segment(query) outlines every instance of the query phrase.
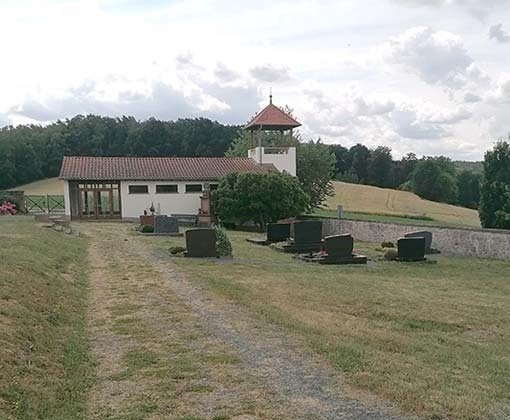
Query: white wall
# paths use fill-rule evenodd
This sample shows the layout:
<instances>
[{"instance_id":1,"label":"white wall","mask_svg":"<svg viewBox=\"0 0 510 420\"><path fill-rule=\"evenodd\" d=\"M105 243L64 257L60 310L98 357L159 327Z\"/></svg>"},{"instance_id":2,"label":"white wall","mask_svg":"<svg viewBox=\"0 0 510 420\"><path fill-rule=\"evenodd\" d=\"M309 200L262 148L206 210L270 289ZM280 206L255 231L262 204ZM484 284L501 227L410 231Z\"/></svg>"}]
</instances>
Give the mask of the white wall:
<instances>
[{"instance_id":1,"label":"white wall","mask_svg":"<svg viewBox=\"0 0 510 420\"><path fill-rule=\"evenodd\" d=\"M296 147L257 147L248 151L248 157L254 160L258 163L267 164L271 163L281 172L285 171L291 175L296 176Z\"/></svg>"},{"instance_id":2,"label":"white wall","mask_svg":"<svg viewBox=\"0 0 510 420\"><path fill-rule=\"evenodd\" d=\"M70 194L69 189L69 182L66 180L64 180L64 196L65 212L65 216L70 218L71 216Z\"/></svg>"},{"instance_id":3,"label":"white wall","mask_svg":"<svg viewBox=\"0 0 510 420\"><path fill-rule=\"evenodd\" d=\"M200 181L187 181L183 182L161 181L120 181L121 195L122 218L138 218L146 209L148 212L152 202L157 213L164 215L177 214L197 214L201 204L200 198L203 193L185 193L185 184L201 184L202 186L206 183L217 185L218 181L212 181L208 182ZM179 193L160 194L156 194L156 185L163 185L166 184L177 184ZM129 194L129 185L148 185L149 194Z\"/></svg>"}]
</instances>

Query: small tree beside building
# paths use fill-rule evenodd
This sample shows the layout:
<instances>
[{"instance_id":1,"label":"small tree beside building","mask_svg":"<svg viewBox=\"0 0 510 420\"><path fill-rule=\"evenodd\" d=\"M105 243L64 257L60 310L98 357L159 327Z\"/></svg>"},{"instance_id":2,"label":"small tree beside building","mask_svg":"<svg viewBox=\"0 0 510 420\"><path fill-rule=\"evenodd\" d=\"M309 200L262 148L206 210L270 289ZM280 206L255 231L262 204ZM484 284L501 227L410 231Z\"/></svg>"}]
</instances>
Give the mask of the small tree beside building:
<instances>
[{"instance_id":1,"label":"small tree beside building","mask_svg":"<svg viewBox=\"0 0 510 420\"><path fill-rule=\"evenodd\" d=\"M241 224L252 221L263 229L270 223L282 219L299 215L307 208L309 201L309 196L304 192L296 178L285 173L269 172L267 173L232 173L221 179L218 188L213 194L213 206L216 217L223 223L230 223Z\"/></svg>"}]
</instances>

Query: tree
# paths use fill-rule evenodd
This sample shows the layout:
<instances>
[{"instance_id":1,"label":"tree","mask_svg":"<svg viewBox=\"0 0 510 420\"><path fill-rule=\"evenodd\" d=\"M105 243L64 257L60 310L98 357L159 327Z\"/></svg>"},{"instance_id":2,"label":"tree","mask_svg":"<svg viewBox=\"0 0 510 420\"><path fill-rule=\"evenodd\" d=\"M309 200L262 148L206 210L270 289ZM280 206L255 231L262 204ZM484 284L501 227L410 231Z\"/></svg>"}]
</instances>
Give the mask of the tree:
<instances>
[{"instance_id":1,"label":"tree","mask_svg":"<svg viewBox=\"0 0 510 420\"><path fill-rule=\"evenodd\" d=\"M398 188L408 181L418 162L417 156L413 153L408 153L407 155L403 156L401 160L394 162L393 173L393 187Z\"/></svg>"},{"instance_id":2,"label":"tree","mask_svg":"<svg viewBox=\"0 0 510 420\"><path fill-rule=\"evenodd\" d=\"M480 217L481 223L484 228L491 228L510 229L510 143L503 141L499 141L492 150L487 151L484 158L484 176L481 189L480 210Z\"/></svg>"},{"instance_id":3,"label":"tree","mask_svg":"<svg viewBox=\"0 0 510 420\"><path fill-rule=\"evenodd\" d=\"M351 165L352 169L357 177L359 182L366 183L368 178L368 170L370 155L370 150L365 146L361 144L357 144L349 149L349 153L351 156Z\"/></svg>"},{"instance_id":4,"label":"tree","mask_svg":"<svg viewBox=\"0 0 510 420\"><path fill-rule=\"evenodd\" d=\"M482 178L481 174L474 173L468 170L464 170L459 173L458 178L458 203L463 206L469 208L478 209L480 200L480 186Z\"/></svg>"},{"instance_id":5,"label":"tree","mask_svg":"<svg viewBox=\"0 0 510 420\"><path fill-rule=\"evenodd\" d=\"M458 190L455 174L455 168L453 164L448 158L442 157L435 158L431 157L426 157L419 161L411 176L411 188L416 194L425 199L440 202L453 203L457 202Z\"/></svg>"},{"instance_id":6,"label":"tree","mask_svg":"<svg viewBox=\"0 0 510 420\"><path fill-rule=\"evenodd\" d=\"M349 154L349 150L339 144L329 145L330 150L335 156L336 160L335 169L335 174L334 172L335 179L339 179L340 176L344 176L350 168L351 164Z\"/></svg>"},{"instance_id":7,"label":"tree","mask_svg":"<svg viewBox=\"0 0 510 420\"><path fill-rule=\"evenodd\" d=\"M297 176L303 190L309 197L309 201L307 210L312 210L320 207L328 196L334 195L334 189L331 181L334 175L335 165L335 156L326 145L322 144L319 140L315 142L313 141L298 144L297 151Z\"/></svg>"},{"instance_id":8,"label":"tree","mask_svg":"<svg viewBox=\"0 0 510 420\"><path fill-rule=\"evenodd\" d=\"M372 185L383 187L390 187L392 183L392 177L393 161L390 147L380 146L370 152L368 182Z\"/></svg>"},{"instance_id":9,"label":"tree","mask_svg":"<svg viewBox=\"0 0 510 420\"><path fill-rule=\"evenodd\" d=\"M275 222L280 219L296 216L303 212L307 207L309 199L296 178L285 173L269 172L267 173L232 173L221 179L217 190L213 192L213 206L214 212L221 222L241 224L249 221L253 221L264 230L268 222Z\"/></svg>"}]
</instances>

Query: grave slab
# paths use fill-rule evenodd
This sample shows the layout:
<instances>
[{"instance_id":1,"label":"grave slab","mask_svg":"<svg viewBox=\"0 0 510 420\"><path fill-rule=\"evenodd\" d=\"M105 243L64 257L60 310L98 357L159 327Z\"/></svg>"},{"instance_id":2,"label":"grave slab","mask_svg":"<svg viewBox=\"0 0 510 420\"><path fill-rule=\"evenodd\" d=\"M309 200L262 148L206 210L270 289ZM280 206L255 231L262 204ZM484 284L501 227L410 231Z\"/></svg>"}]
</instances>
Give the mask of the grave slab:
<instances>
[{"instance_id":1,"label":"grave slab","mask_svg":"<svg viewBox=\"0 0 510 420\"><path fill-rule=\"evenodd\" d=\"M187 250L184 254L185 257L204 258L218 257L216 249L216 233L214 229L206 228L199 228L195 229L188 229L185 233Z\"/></svg>"},{"instance_id":2,"label":"grave slab","mask_svg":"<svg viewBox=\"0 0 510 420\"><path fill-rule=\"evenodd\" d=\"M398 253L398 261L425 261L425 237L409 237L398 239L397 243Z\"/></svg>"},{"instance_id":3,"label":"grave slab","mask_svg":"<svg viewBox=\"0 0 510 420\"><path fill-rule=\"evenodd\" d=\"M428 231L416 231L414 232L410 232L405 234L404 237L407 238L412 238L421 237L425 238L425 254L431 254L432 252L432 238L433 240L432 232Z\"/></svg>"}]
</instances>

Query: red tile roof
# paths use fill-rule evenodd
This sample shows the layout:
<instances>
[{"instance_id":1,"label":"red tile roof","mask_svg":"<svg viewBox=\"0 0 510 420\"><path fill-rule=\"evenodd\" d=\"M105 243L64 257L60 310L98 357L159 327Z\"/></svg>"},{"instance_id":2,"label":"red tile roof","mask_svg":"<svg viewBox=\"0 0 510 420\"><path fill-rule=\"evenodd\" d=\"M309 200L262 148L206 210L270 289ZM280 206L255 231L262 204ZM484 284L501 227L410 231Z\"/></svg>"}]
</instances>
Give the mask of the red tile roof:
<instances>
[{"instance_id":1,"label":"red tile roof","mask_svg":"<svg viewBox=\"0 0 510 420\"><path fill-rule=\"evenodd\" d=\"M301 126L301 124L289 115L276 106L271 103L258 113L244 128L248 130L262 129L263 130L287 130Z\"/></svg>"},{"instance_id":2,"label":"red tile roof","mask_svg":"<svg viewBox=\"0 0 510 420\"><path fill-rule=\"evenodd\" d=\"M69 180L204 180L216 180L232 172L266 172L277 169L272 165L258 165L253 159L238 157L89 157L67 156L63 160L59 178Z\"/></svg>"}]
</instances>

